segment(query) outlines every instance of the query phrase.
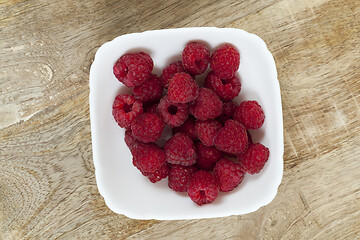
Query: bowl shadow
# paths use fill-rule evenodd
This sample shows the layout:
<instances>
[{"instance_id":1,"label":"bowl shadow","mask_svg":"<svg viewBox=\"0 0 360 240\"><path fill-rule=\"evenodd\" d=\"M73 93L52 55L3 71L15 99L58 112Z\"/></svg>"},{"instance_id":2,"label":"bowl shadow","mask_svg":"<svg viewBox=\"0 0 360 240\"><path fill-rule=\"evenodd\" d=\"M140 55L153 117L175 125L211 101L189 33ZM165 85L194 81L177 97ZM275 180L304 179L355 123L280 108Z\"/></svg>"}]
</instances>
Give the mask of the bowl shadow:
<instances>
[{"instance_id":1,"label":"bowl shadow","mask_svg":"<svg viewBox=\"0 0 360 240\"><path fill-rule=\"evenodd\" d=\"M130 94L131 96L132 92L132 88L129 88L125 86L125 85L121 83L123 85L121 86L120 86L116 92L116 96L122 94Z\"/></svg>"},{"instance_id":2,"label":"bowl shadow","mask_svg":"<svg viewBox=\"0 0 360 240\"><path fill-rule=\"evenodd\" d=\"M262 128L254 130L248 130L251 136L254 143L256 143L260 142L264 139L265 133L264 129Z\"/></svg>"}]
</instances>

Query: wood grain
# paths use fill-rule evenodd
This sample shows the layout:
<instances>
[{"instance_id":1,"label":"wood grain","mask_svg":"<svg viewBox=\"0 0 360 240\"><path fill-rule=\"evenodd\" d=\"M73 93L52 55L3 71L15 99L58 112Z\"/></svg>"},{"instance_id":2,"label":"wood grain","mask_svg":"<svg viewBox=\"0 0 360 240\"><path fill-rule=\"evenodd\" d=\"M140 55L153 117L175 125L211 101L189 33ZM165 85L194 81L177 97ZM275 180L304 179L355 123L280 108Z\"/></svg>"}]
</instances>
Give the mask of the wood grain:
<instances>
[{"instance_id":1,"label":"wood grain","mask_svg":"<svg viewBox=\"0 0 360 240\"><path fill-rule=\"evenodd\" d=\"M14 0L0 2L0 41L1 45L0 76L0 239L240 239L360 239L360 74L359 67L360 45L360 1L333 0L297 1L293 0L205 1L78 1ZM285 148L284 161L284 177L277 196L270 204L251 214L222 218L180 221L143 221L130 219L110 211L97 191L92 160L88 100L89 89L88 82L89 67L99 46L121 34L156 29L195 26L212 26L241 28L258 35L266 42L276 61L282 94Z\"/></svg>"}]
</instances>

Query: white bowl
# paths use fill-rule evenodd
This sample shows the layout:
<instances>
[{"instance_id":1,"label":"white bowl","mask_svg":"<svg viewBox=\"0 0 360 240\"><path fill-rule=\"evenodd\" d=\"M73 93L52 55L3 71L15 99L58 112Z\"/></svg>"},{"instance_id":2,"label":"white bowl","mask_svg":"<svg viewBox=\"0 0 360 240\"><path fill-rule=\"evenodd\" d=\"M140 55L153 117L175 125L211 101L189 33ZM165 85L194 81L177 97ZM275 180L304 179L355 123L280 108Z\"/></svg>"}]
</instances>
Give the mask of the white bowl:
<instances>
[{"instance_id":1,"label":"white bowl","mask_svg":"<svg viewBox=\"0 0 360 240\"><path fill-rule=\"evenodd\" d=\"M171 220L222 217L250 213L269 203L274 199L283 174L283 130L281 98L275 62L264 41L257 36L240 29L222 28L209 28L188 28L148 31L123 35L101 46L98 50L90 70L90 111L93 157L96 179L99 191L108 206L112 211L136 219L148 219ZM245 99L258 101L265 112L265 124L258 130L252 131L253 139L262 143L270 149L270 157L263 170L257 175L246 175L243 181L236 189L229 193L220 193L218 197L213 203L201 206L196 205L185 193L177 193L168 188L166 179L154 184L141 174L132 164L132 157L124 141L124 129L120 128L114 120L112 114L112 103L117 94L128 91L114 76L112 70L114 64L121 55L129 52L144 51L150 54L154 61L156 74L161 75L161 70L173 61L181 59L181 52L188 41L197 40L206 43L211 50L223 43L230 43L237 47L241 55L239 73L242 83L242 89L239 96L235 100L240 102Z\"/></svg>"}]
</instances>

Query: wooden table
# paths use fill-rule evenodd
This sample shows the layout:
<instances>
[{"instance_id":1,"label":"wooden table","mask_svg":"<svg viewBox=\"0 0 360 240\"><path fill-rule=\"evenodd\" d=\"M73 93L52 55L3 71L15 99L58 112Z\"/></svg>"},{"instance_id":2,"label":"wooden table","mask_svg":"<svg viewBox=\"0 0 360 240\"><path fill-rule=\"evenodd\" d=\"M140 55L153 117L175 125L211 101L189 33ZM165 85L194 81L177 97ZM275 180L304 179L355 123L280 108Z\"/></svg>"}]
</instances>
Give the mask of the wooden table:
<instances>
[{"instance_id":1,"label":"wooden table","mask_svg":"<svg viewBox=\"0 0 360 240\"><path fill-rule=\"evenodd\" d=\"M293 0L201 1L79 1L13 0L1 1L0 14L1 23L0 106L0 239L241 239L360 239L360 77L359 73L360 43L360 0L312 0L298 1ZM96 186L92 156L88 98L89 92L88 78L90 65L99 46L119 35L153 29L190 27L211 26L241 28L258 35L266 42L276 61L282 94L285 148L284 159L284 177L276 198L268 205L251 214L223 218L183 221L147 221L133 220L110 211L99 194Z\"/></svg>"}]
</instances>

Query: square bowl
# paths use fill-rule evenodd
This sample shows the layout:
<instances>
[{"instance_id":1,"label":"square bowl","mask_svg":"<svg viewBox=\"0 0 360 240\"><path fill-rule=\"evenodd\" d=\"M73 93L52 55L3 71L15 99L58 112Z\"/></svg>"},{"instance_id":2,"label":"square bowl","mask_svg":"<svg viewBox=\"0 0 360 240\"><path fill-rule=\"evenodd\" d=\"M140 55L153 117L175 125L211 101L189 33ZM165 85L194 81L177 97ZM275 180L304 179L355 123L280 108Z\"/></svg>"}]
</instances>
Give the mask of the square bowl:
<instances>
[{"instance_id":1,"label":"square bowl","mask_svg":"<svg viewBox=\"0 0 360 240\"><path fill-rule=\"evenodd\" d=\"M169 220L211 218L250 213L271 202L274 198L282 179L283 171L283 131L282 110L280 90L275 63L272 56L263 40L255 35L239 29L206 27L202 28L187 28L147 31L142 33L133 33L120 36L102 45L96 53L95 58L90 70L90 93L89 98L93 156L97 186L107 205L112 211L136 219L148 219ZM166 179L154 184L141 174L132 164L132 156L124 141L124 134L125 130L120 128L114 120L112 114L112 104L115 97L118 93L130 92L113 75L112 68L117 59L125 53L143 51L149 54L154 60L154 73L160 76L163 68L173 61L181 59L181 51L190 40L202 41L212 50L223 43L229 43L235 46L240 52L240 67L238 71L242 85L242 89L238 97L233 101L254 100L259 102L265 112L265 121L263 126L258 130L251 132L254 142L260 142L269 148L270 156L264 168L259 174L253 175L246 174L242 183L230 193L220 193L218 197L213 203L200 206L196 205L185 193L177 193L168 188ZM199 82L204 78L204 74L196 77Z\"/></svg>"}]
</instances>

